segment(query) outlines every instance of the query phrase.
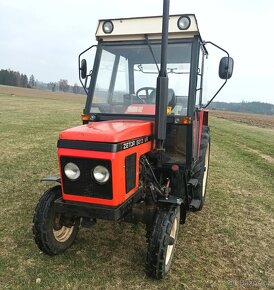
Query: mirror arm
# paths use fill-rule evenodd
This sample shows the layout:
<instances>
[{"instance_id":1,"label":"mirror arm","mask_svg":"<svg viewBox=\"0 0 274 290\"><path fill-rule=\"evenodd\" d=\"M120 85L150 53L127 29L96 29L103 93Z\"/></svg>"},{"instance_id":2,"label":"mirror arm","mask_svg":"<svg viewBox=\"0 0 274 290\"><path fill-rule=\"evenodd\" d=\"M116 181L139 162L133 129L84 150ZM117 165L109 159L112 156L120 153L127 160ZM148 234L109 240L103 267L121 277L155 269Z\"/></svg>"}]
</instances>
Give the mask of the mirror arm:
<instances>
[{"instance_id":1,"label":"mirror arm","mask_svg":"<svg viewBox=\"0 0 274 290\"><path fill-rule=\"evenodd\" d=\"M227 75L225 80L224 82L214 95L206 105L202 106L202 108L207 108L209 105L222 89L225 85L227 83L228 77L228 72L227 70ZM205 41L204 40L203 45L210 44L221 50L225 53L227 54L228 58L229 61L229 57L230 57L228 52L224 49L214 43L210 41Z\"/></svg>"},{"instance_id":2,"label":"mirror arm","mask_svg":"<svg viewBox=\"0 0 274 290\"><path fill-rule=\"evenodd\" d=\"M202 106L202 108L207 108L209 105L218 94L222 89L225 85L228 79L226 77L226 80L224 82L214 95L206 105Z\"/></svg>"},{"instance_id":3,"label":"mirror arm","mask_svg":"<svg viewBox=\"0 0 274 290\"><path fill-rule=\"evenodd\" d=\"M87 75L85 79L84 88L86 88L89 75L90 77L91 75L91 73ZM86 89L85 91L87 92Z\"/></svg>"},{"instance_id":4,"label":"mirror arm","mask_svg":"<svg viewBox=\"0 0 274 290\"><path fill-rule=\"evenodd\" d=\"M91 46L79 54L78 59L78 64L79 78L80 82L86 93L87 95L88 93L88 92L86 88L86 87L87 80L88 74L86 78L85 85L82 81L81 76L81 56L89 50L93 48L93 47L97 47L97 45L93 45Z\"/></svg>"},{"instance_id":5,"label":"mirror arm","mask_svg":"<svg viewBox=\"0 0 274 290\"><path fill-rule=\"evenodd\" d=\"M214 43L210 41L205 41L204 40L203 45L210 44L221 50L226 53L228 57L230 57L228 52L224 49Z\"/></svg>"}]
</instances>

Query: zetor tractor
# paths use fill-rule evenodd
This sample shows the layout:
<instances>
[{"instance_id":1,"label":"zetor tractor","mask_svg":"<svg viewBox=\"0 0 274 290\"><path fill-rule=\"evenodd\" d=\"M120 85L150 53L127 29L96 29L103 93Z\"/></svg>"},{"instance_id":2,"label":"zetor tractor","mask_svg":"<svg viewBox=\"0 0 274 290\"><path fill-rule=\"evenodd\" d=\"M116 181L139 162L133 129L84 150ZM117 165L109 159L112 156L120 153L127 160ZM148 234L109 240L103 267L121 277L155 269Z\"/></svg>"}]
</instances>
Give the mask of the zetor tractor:
<instances>
[{"instance_id":1,"label":"zetor tractor","mask_svg":"<svg viewBox=\"0 0 274 290\"><path fill-rule=\"evenodd\" d=\"M79 57L79 78L87 94L86 103L82 117L83 125L62 131L57 142L60 177L47 177L42 180L54 181L60 184L49 189L42 195L35 210L33 225L34 238L40 250L49 255L60 254L73 244L80 227L95 225L97 219L136 223L140 222L146 225L148 246L146 260L146 267L149 275L158 279L163 278L170 268L178 235L179 225L185 223L187 211L197 211L202 210L205 200L210 151L210 133L208 125L208 112L203 104L203 90L204 62L208 55L206 44L212 44L228 55L220 60L219 77L225 81L215 96L232 75L233 61L225 50L214 44L202 40L199 32L195 15L169 15L169 1L165 0L163 16L124 19L100 20L96 33L98 44L87 49ZM92 70L87 74L87 62L82 56L91 49L97 49Z\"/></svg>"}]
</instances>

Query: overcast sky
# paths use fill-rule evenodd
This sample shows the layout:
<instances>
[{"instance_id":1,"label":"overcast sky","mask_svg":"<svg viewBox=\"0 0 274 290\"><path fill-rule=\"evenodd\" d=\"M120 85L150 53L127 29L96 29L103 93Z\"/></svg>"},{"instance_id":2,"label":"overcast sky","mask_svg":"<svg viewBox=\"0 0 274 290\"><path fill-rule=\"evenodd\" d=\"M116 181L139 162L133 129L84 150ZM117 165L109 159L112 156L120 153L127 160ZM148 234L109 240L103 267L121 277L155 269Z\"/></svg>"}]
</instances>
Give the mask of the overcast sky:
<instances>
[{"instance_id":1,"label":"overcast sky","mask_svg":"<svg viewBox=\"0 0 274 290\"><path fill-rule=\"evenodd\" d=\"M34 74L35 78L44 82L57 81L62 78L68 80L70 84L79 83L77 63L78 54L90 45L95 44L95 32L98 19L158 15L162 15L162 0L101 0L97 1L85 0L49 0L45 1L33 0L0 0L0 69L9 69L19 71L28 75ZM216 100L232 102L237 101L258 101L274 103L274 62L273 51L274 47L273 34L274 0L187 0L170 0L170 14L181 14L192 13L196 14L201 34L203 39L212 41L229 51L235 62L234 72L233 76ZM217 82L211 74L207 85L215 89ZM214 58L215 51L213 49L210 57Z\"/></svg>"}]
</instances>

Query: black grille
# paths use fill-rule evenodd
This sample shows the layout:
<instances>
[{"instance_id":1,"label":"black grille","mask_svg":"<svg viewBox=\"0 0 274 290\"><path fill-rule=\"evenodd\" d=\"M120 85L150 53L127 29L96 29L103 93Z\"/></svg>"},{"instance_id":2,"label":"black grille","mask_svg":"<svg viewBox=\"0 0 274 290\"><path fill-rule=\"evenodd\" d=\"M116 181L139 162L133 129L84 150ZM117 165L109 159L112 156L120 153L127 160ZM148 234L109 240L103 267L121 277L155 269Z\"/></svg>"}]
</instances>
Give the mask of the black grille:
<instances>
[{"instance_id":1,"label":"black grille","mask_svg":"<svg viewBox=\"0 0 274 290\"><path fill-rule=\"evenodd\" d=\"M127 193L135 187L136 183L136 153L129 155L125 158L125 167L126 185L126 193Z\"/></svg>"},{"instance_id":2,"label":"black grille","mask_svg":"<svg viewBox=\"0 0 274 290\"><path fill-rule=\"evenodd\" d=\"M92 197L100 198L105 199L112 199L113 196L112 191L112 179L111 164L110 160L91 159L61 156L60 160L61 162L62 177L63 183L64 193L74 195ZM110 177L108 181L104 184L100 184L96 182L93 176L92 172L95 166L101 165L106 167L110 173ZM77 180L73 181L67 178L64 172L64 166L69 162L73 162L79 167L80 171L80 176Z\"/></svg>"}]
</instances>

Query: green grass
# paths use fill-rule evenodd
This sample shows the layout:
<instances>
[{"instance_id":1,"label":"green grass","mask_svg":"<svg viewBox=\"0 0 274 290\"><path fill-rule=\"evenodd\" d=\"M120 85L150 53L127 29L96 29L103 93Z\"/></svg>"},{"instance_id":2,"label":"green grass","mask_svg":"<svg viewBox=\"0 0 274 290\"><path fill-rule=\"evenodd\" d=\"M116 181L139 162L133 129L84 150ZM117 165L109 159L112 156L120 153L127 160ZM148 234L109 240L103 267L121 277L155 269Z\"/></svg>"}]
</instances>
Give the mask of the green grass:
<instances>
[{"instance_id":1,"label":"green grass","mask_svg":"<svg viewBox=\"0 0 274 290\"><path fill-rule=\"evenodd\" d=\"M0 99L0 132L1 136L0 149L0 185L0 289L233 289L271 289L274 285L273 265L274 260L274 164L270 158L274 158L274 130L260 128L216 118L210 118L212 138L210 169L206 204L202 212L189 214L185 225L180 228L179 238L173 265L168 277L162 281L155 281L145 276L144 269L146 247L144 226L100 221L92 229L81 229L74 245L65 254L54 257L49 257L39 252L33 240L31 227L33 213L41 193L51 185L38 181L44 176L58 173L56 147L58 133L63 129L80 124L83 101L71 98L66 101L57 97L43 97L13 96L1 94ZM269 161L261 156L270 156ZM37 278L41 278L41 283L36 283Z\"/></svg>"}]
</instances>

